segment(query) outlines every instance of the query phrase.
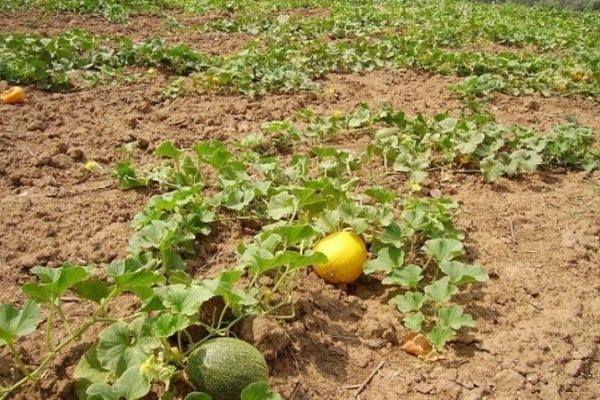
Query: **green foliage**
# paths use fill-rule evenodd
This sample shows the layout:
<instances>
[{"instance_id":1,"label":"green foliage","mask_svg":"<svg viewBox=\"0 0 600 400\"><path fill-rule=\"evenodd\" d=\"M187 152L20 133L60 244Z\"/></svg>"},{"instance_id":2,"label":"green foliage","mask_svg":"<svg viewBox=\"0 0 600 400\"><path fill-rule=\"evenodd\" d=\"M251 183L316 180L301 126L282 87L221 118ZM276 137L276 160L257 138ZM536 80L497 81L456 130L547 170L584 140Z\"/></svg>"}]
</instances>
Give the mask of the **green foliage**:
<instances>
[{"instance_id":1,"label":"green foliage","mask_svg":"<svg viewBox=\"0 0 600 400\"><path fill-rule=\"evenodd\" d=\"M330 72L362 72L377 69L411 68L464 77L454 88L469 103L477 102L495 90L518 96L537 91L545 95L576 93L598 98L598 59L596 43L600 42L600 30L589 27L600 27L600 16L596 13L575 14L571 12L520 8L511 5L493 6L457 0L445 0L442 5L430 0L397 5L390 1L356 4L340 0L329 5L330 14L307 19L279 12L283 9L307 5L305 1L272 2L207 1L201 2L152 0L120 1L52 0L48 6L53 9L105 16L111 20L124 21L133 10L153 12L166 7L180 8L192 12L224 11L227 16L202 25L185 29L206 31L245 32L259 36L238 53L225 56L202 55L183 45L170 47L161 38L135 44L128 38L106 38L79 31L68 32L52 37L30 34L0 35L0 78L15 83L31 83L54 90L68 90L77 85L87 85L112 80L144 79L140 74L126 75L125 66L160 67L161 72L175 75L171 85L165 88L163 96L168 98L182 95L188 90L231 91L254 95L275 91L319 90L319 78ZM506 47L503 51L491 53L472 49L485 47L492 43ZM358 114L350 125L361 122ZM554 52L561 49L560 58ZM527 52L518 48L535 49Z\"/></svg>"},{"instance_id":2,"label":"green foliage","mask_svg":"<svg viewBox=\"0 0 600 400\"><path fill-rule=\"evenodd\" d=\"M56 12L67 12L86 15L101 16L114 23L125 23L132 14L145 13L158 13L165 8L169 6L169 2L164 0L61 0L5 0L0 7L0 11L12 11L20 9L27 9L40 6L49 11Z\"/></svg>"},{"instance_id":3,"label":"green foliage","mask_svg":"<svg viewBox=\"0 0 600 400\"><path fill-rule=\"evenodd\" d=\"M471 285L488 280L484 267L464 262L464 234L453 225L461 207L449 198L418 198L419 187L434 172L479 172L486 182L557 166L590 171L599 167L600 153L593 130L570 122L544 132L498 124L488 114L410 116L383 103L377 111L362 103L352 112L321 116L310 110L300 111L292 120L267 122L260 131L234 142L204 141L184 149L167 140L155 149L156 163L144 170L133 163L133 148L124 149L128 157L116 164L113 173L123 189L146 188L154 195L133 219L127 257L100 266L65 264L58 268L36 267L31 270L36 279L21 286L27 301L19 309L11 304L0 304L0 346L8 347L22 376L0 391L2 400L22 385L39 378L58 354L97 326L102 328L97 341L75 366L76 390L81 399L135 399L145 397L152 388L160 388L163 398L173 398L187 358L201 344L212 337L228 336L235 325L252 314L284 319L294 317L293 291L303 268L326 261L325 255L309 250L319 238L335 230L350 229L368 240L371 256L363 271L393 288L395 295L389 302L402 313L406 328L424 334L438 352L463 328L474 326L473 318L456 301L456 295ZM317 0L193 0L101 0L11 0L0 3L0 12L43 5L50 10L100 16L119 24L138 13L161 13L168 7L199 14L213 12L222 17L192 28L181 28L170 19L169 29L250 33L255 36L239 53L222 56L203 55L184 45L172 46L164 38L135 43L129 38L106 37L75 29L52 36L36 34L0 34L0 80L58 91L115 80L146 79L140 74L127 75L127 67L153 68L172 76L161 97L174 99L190 90L236 92L253 96L275 91L320 90L319 80L328 73L410 68L463 78L453 88L473 109L494 90L517 96L538 91L544 95L581 94L599 99L598 14L522 8L507 4L489 5L457 0L404 2L340 0L327 5L329 14L303 19L287 9L324 6ZM218 223L245 220L259 228L238 245L235 264L210 279L197 277L188 265L203 237L214 234ZM37 366L26 366L15 343L21 338L34 333L42 325L46 350ZM73 295L94 307L88 319L75 325L64 309L65 295ZM255 383L243 392L242 399L281 399L263 383ZM363 152L341 148L339 137L359 134L370 139ZM110 306L124 295L135 299L136 308L123 317ZM214 300L223 305L209 322L201 317L200 310ZM394 175L399 186L383 187L375 175ZM208 400L207 394L195 392L185 396L189 400ZM492 53L475 49L502 45L504 50ZM193 338L193 330L204 332Z\"/></svg>"},{"instance_id":4,"label":"green foliage","mask_svg":"<svg viewBox=\"0 0 600 400\"><path fill-rule=\"evenodd\" d=\"M269 388L266 382L256 382L251 384L242 392L241 396L241 400L283 400L283 397Z\"/></svg>"},{"instance_id":5,"label":"green foliage","mask_svg":"<svg viewBox=\"0 0 600 400\"><path fill-rule=\"evenodd\" d=\"M42 316L40 310L40 306L36 303L32 301L27 301L22 310L18 310L11 304L4 304L0 305L0 346L8 345L12 345L16 339L34 332L38 325L42 320Z\"/></svg>"},{"instance_id":6,"label":"green foliage","mask_svg":"<svg viewBox=\"0 0 600 400\"><path fill-rule=\"evenodd\" d=\"M80 14L104 16L109 22L122 23L127 21L132 13L159 13L164 9L169 7L169 2L165 0L74 0L50 0L45 2L45 7L50 10L55 11L65 11Z\"/></svg>"},{"instance_id":7,"label":"green foliage","mask_svg":"<svg viewBox=\"0 0 600 400\"><path fill-rule=\"evenodd\" d=\"M593 0L500 0L499 3L507 2L512 3L526 5L526 6L545 7L558 9L581 10L600 10L600 2Z\"/></svg>"},{"instance_id":8,"label":"green foliage","mask_svg":"<svg viewBox=\"0 0 600 400\"><path fill-rule=\"evenodd\" d=\"M207 58L184 45L166 47L163 39L155 39L142 43L134 43L127 37L118 39L100 38L82 30L71 30L52 38L34 34L4 34L0 35L0 74L0 78L16 84L35 84L40 88L58 91L66 91L74 87L73 76L77 75L82 84L92 85L106 79L124 77L123 68L132 65L147 67L160 67L181 74L204 70L207 64ZM140 79L135 76L131 79Z\"/></svg>"},{"instance_id":9,"label":"green foliage","mask_svg":"<svg viewBox=\"0 0 600 400\"><path fill-rule=\"evenodd\" d=\"M138 398L147 394L154 382L161 385L166 393L173 393L172 382L180 376L185 360L195 347L212 337L229 335L230 329L247 316L261 314L275 318L294 318L293 290L303 268L326 261L324 254L311 252L312 244L329 232L350 228L368 240L372 256L363 270L399 291L389 302L404 314L403 321L408 329L424 333L437 352L462 328L473 326L473 320L453 299L469 284L485 282L488 277L482 266L461 261L466 252L463 233L453 226L460 207L450 199L414 197L411 187L426 178L432 168L480 167L484 179L493 180L503 175L530 173L542 166L597 169L599 157L593 131L574 124L561 125L540 136L527 128L498 126L489 116L477 115L456 118L445 115L409 117L383 103L378 111L361 104L353 113L318 116L307 110L295 116L301 122L277 121L264 125L263 131L229 145L216 141L200 142L185 150L165 141L154 151L158 163L143 171L129 159L116 164L114 173L124 190L142 186L155 192L143 209L133 218L128 257L100 266L79 266L66 263L60 268L33 267L32 272L39 278L21 287L29 300L21 311L6 303L0 307L0 341L9 346L24 378L5 390L6 394L42 373L57 353L97 324L105 325L95 346L76 367L80 398ZM219 220L254 220L261 229L238 245L236 265L211 279L194 279L185 261L194 255L199 238L210 235ZM32 333L42 321L42 309L47 313L45 340L48 351L41 363L31 371L23 364L13 343L20 337ZM95 304L95 310L83 324L75 328L63 309L63 298L67 292ZM308 153L296 150L291 158L275 157L263 141L289 134L309 149ZM382 187L373 180L359 182L356 175L367 168L397 175L407 183L406 189ZM329 141L357 131L372 137L362 154L329 145ZM138 298L139 308L123 318L111 314L109 305L125 293ZM201 320L199 310L216 297L224 306L211 321ZM55 338L51 326L60 320L67 335ZM188 329L196 327L206 332L202 337L192 339Z\"/></svg>"}]
</instances>

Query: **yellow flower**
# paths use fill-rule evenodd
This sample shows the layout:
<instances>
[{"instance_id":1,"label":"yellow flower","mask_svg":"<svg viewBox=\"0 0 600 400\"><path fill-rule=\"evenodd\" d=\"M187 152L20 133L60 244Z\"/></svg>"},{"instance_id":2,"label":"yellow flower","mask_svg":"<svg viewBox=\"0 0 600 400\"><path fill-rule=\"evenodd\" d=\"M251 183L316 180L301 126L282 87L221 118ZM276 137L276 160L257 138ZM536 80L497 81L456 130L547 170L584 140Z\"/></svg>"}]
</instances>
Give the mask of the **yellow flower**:
<instances>
[{"instance_id":1,"label":"yellow flower","mask_svg":"<svg viewBox=\"0 0 600 400\"><path fill-rule=\"evenodd\" d=\"M334 110L332 114L332 117L338 119L342 117L343 117L344 113L342 111L338 110Z\"/></svg>"},{"instance_id":2,"label":"yellow flower","mask_svg":"<svg viewBox=\"0 0 600 400\"><path fill-rule=\"evenodd\" d=\"M92 160L88 160L84 166L85 169L91 172L95 171L100 168L99 164Z\"/></svg>"},{"instance_id":3,"label":"yellow flower","mask_svg":"<svg viewBox=\"0 0 600 400\"><path fill-rule=\"evenodd\" d=\"M154 356L151 356L143 362L139 367L139 373L143 375L147 375L152 374L155 370L156 365L155 361Z\"/></svg>"},{"instance_id":4,"label":"yellow flower","mask_svg":"<svg viewBox=\"0 0 600 400\"><path fill-rule=\"evenodd\" d=\"M409 137L405 137L401 142L402 145L408 145L412 143L412 139Z\"/></svg>"},{"instance_id":5,"label":"yellow flower","mask_svg":"<svg viewBox=\"0 0 600 400\"><path fill-rule=\"evenodd\" d=\"M411 185L411 191L415 192L419 192L422 188L423 187L419 184L415 182L414 181Z\"/></svg>"}]
</instances>

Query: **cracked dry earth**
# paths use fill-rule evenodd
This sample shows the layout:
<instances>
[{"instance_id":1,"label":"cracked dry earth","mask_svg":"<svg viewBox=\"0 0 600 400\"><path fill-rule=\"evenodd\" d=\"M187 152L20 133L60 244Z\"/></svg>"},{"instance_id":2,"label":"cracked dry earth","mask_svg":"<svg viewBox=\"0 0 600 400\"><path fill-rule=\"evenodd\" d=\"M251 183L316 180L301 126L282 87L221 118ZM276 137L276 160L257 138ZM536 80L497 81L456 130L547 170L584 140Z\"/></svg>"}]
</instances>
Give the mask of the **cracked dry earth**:
<instances>
[{"instance_id":1,"label":"cracked dry earth","mask_svg":"<svg viewBox=\"0 0 600 400\"><path fill-rule=\"evenodd\" d=\"M469 259L486 267L492 279L461 294L459 301L476 320L477 327L461 332L440 359L425 364L399 349L404 334L401 314L386 303L391 293L374 279L364 277L356 284L338 288L324 283L307 270L302 276L295 294L299 317L283 325L262 318L246 321L241 332L265 353L271 370L270 384L289 399L355 399L356 387L377 370L359 398L363 400L430 399L597 399L600 395L600 215L599 174L553 171L487 184L477 175L461 174L429 179L422 188L423 197L434 189L463 204L458 226L466 232ZM0 302L23 302L20 286L32 278L29 271L34 265L56 266L65 261L93 263L108 262L125 254L133 215L141 209L150 195L142 191L121 191L108 171L122 157L117 148L134 141L140 145L133 156L138 163L150 162L153 149L167 138L184 147L204 139L233 140L258 131L264 122L290 117L297 111L309 107L320 113L352 110L360 101L375 106L382 99L413 116L417 113L460 112L461 104L447 89L454 79L407 70L372 72L361 75L329 75L320 82L334 95L290 94L253 98L204 94L194 94L171 101L155 102L168 80L159 74L153 79L120 86L106 86L65 94L51 94L30 88L27 102L19 106L0 105ZM488 104L501 123L517 123L543 131L572 117L600 132L600 105L581 98L513 98L497 95ZM48 374L36 384L14 394L15 399L74 399L70 375L79 357L91 343L91 335L54 362ZM223 224L209 243L203 244L199 257L216 257L212 269L227 268L238 240L248 233L238 223ZM18 342L25 354L25 362L34 363L42 356L39 336ZM70 27L84 25L93 30L110 30L109 25L98 19L69 17ZM9 352L0 349L0 379L11 377ZM88 159L98 161L104 172L91 174L82 167ZM75 318L84 318L88 309L72 303L67 310ZM248 38L227 39L228 52L241 48ZM63 29L55 23L40 27L41 19L35 29ZM127 310L131 302L125 298L118 307ZM193 39L202 45L218 39ZM201 268L201 258L191 263ZM144 19L133 23L154 24Z\"/></svg>"}]
</instances>

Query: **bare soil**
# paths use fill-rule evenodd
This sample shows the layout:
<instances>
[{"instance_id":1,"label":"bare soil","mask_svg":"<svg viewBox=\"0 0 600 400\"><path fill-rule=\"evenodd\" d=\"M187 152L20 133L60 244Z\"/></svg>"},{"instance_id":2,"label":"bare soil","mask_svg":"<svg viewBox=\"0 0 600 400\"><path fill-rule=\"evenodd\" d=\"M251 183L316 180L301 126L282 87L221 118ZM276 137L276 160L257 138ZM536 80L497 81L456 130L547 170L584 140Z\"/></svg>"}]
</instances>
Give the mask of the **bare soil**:
<instances>
[{"instance_id":1,"label":"bare soil","mask_svg":"<svg viewBox=\"0 0 600 400\"><path fill-rule=\"evenodd\" d=\"M294 322L278 323L260 318L245 322L244 337L256 344L267 356L271 370L270 383L288 399L353 399L359 385L377 370L359 397L364 400L429 399L597 399L600 393L600 215L599 174L548 171L516 179L502 179L494 184L484 183L478 174L455 174L444 179L430 179L421 191L424 197L434 188L461 203L464 210L457 223L466 232L469 260L486 266L491 278L486 284L474 286L459 297L462 304L476 319L477 327L462 332L439 359L425 363L399 349L405 333L401 314L386 302L392 294L375 279L362 277L356 284L336 287L322 282L308 269L300 279L295 297L299 315ZM125 255L133 218L150 196L145 191L121 191L109 172L122 155L117 148L137 140L136 162L150 163L152 150L165 139L184 147L205 139L234 140L259 130L263 122L291 117L298 109L311 108L318 112L351 111L360 101L375 106L383 99L410 114L460 113L463 104L447 90L458 79L404 70L351 75L330 75L323 79L325 94L270 95L258 98L193 93L172 101L156 102L168 80L161 76L125 85L104 86L66 94L53 94L29 88L27 101L21 105L0 105L0 302L22 303L25 298L18 287L33 278L29 270L35 265L56 266L64 262L103 263ZM581 98L510 97L496 94L488 105L501 123L522 124L544 131L572 117L600 132L600 105ZM14 394L13 399L75 399L70 375L80 355L91 342L92 334L58 360L41 381ZM247 234L239 223L232 221L220 225L218 236L205 245L191 266L200 274L205 260L216 260L212 268L227 268L238 240ZM80 22L93 31L145 36L158 32L152 17L140 17L119 31L101 19L87 18ZM35 364L42 357L42 347L35 337L18 342L27 363ZM71 28L56 17L36 20L34 29L49 33ZM4 347L0 351L0 381L10 380L10 355ZM5 18L1 32L30 31L18 18ZM216 52L224 46L208 34L176 40L211 43ZM88 159L97 161L103 169L93 174L82 167ZM75 319L86 316L86 308L74 303L69 310ZM125 297L117 306L124 314L132 304Z\"/></svg>"}]
</instances>

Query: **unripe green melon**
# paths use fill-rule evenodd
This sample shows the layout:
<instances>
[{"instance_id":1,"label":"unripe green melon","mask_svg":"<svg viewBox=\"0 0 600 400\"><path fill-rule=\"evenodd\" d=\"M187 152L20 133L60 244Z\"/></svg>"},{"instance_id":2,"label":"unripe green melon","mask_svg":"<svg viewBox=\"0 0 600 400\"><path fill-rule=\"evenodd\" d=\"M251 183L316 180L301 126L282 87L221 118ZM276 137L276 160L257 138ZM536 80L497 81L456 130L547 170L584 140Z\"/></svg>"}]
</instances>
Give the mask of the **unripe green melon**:
<instances>
[{"instance_id":1,"label":"unripe green melon","mask_svg":"<svg viewBox=\"0 0 600 400\"><path fill-rule=\"evenodd\" d=\"M259 381L268 381L268 367L262 353L249 343L233 338L216 338L208 341L200 345L189 357L186 368L186 374L189 381L195 390L206 393L216 400L240 400L241 392L250 384Z\"/></svg>"}]
</instances>

